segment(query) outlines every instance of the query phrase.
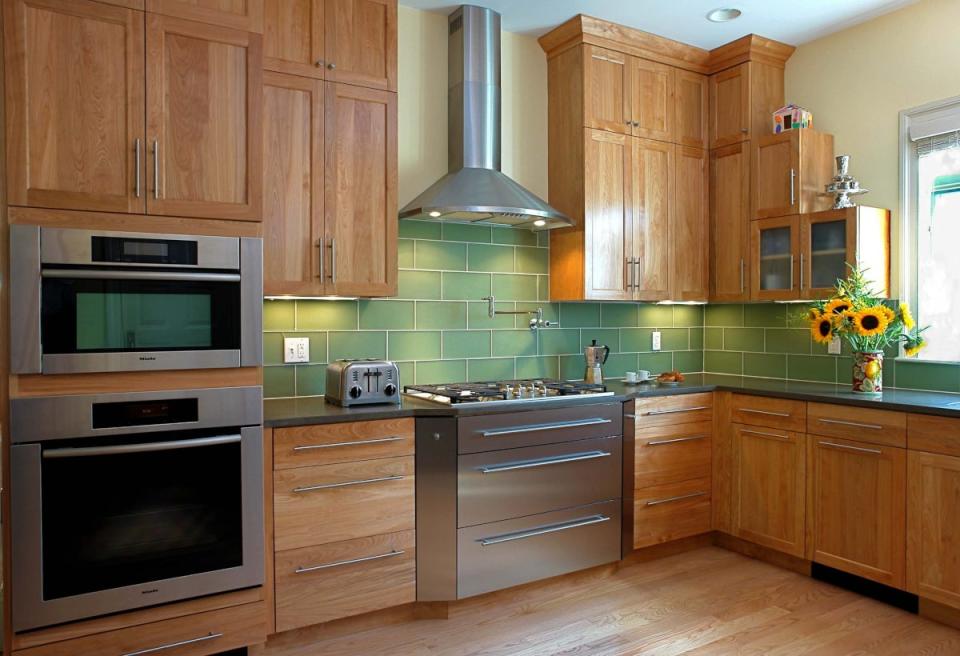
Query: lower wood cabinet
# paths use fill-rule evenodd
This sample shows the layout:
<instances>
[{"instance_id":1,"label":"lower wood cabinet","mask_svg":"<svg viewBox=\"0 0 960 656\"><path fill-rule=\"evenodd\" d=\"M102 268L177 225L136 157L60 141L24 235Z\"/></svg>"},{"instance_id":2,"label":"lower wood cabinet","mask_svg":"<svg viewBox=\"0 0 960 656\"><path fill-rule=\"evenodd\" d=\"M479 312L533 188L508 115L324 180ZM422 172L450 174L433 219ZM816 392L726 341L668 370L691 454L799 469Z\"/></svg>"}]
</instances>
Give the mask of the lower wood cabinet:
<instances>
[{"instance_id":1,"label":"lower wood cabinet","mask_svg":"<svg viewBox=\"0 0 960 656\"><path fill-rule=\"evenodd\" d=\"M908 455L907 476L907 555L906 582L907 590L926 598L960 608L960 457L910 451Z\"/></svg>"},{"instance_id":2,"label":"lower wood cabinet","mask_svg":"<svg viewBox=\"0 0 960 656\"><path fill-rule=\"evenodd\" d=\"M711 483L709 477L669 483L637 490L634 499L633 548L640 548L708 532L711 526Z\"/></svg>"}]
</instances>

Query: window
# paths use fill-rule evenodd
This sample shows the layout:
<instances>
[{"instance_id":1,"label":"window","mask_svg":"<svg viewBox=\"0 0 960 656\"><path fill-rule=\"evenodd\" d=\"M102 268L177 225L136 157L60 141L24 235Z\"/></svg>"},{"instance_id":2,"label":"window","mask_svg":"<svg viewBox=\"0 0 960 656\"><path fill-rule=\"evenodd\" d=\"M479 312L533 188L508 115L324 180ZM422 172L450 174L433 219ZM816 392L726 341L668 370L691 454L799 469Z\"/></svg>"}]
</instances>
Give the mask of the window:
<instances>
[{"instance_id":1,"label":"window","mask_svg":"<svg viewBox=\"0 0 960 656\"><path fill-rule=\"evenodd\" d=\"M925 333L930 346L919 354L921 359L944 361L960 361L960 237L960 97L901 112L902 180L901 200L902 232L902 279L901 294L914 308L919 324L931 326Z\"/></svg>"}]
</instances>

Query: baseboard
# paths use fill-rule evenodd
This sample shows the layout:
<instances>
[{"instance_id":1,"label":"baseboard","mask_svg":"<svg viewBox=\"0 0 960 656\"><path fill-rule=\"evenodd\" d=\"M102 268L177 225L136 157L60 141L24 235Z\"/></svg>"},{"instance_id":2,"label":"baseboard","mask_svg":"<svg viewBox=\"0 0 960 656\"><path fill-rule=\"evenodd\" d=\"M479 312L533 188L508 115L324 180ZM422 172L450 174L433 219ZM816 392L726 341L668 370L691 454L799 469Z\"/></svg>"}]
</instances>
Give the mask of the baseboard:
<instances>
[{"instance_id":1,"label":"baseboard","mask_svg":"<svg viewBox=\"0 0 960 656\"><path fill-rule=\"evenodd\" d=\"M920 597L919 602L918 614L932 620L960 630L960 609L935 601Z\"/></svg>"},{"instance_id":2,"label":"baseboard","mask_svg":"<svg viewBox=\"0 0 960 656\"><path fill-rule=\"evenodd\" d=\"M784 568L807 576L811 576L811 562L767 547L756 544L722 532L713 532L713 544L722 548Z\"/></svg>"}]
</instances>

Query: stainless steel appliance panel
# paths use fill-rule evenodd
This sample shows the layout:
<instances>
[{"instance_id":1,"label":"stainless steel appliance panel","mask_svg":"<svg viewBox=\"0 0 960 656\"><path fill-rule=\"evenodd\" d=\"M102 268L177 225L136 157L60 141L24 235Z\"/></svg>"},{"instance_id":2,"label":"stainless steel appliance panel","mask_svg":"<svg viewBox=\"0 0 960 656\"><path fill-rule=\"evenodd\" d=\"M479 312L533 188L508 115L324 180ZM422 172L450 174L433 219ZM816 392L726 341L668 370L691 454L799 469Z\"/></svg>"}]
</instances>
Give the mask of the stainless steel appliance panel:
<instances>
[{"instance_id":1,"label":"stainless steel appliance panel","mask_svg":"<svg viewBox=\"0 0 960 656\"><path fill-rule=\"evenodd\" d=\"M40 307L41 281L40 274L40 232L37 226L15 224L10 226L10 367L12 373L29 374L41 374Z\"/></svg>"},{"instance_id":2,"label":"stainless steel appliance panel","mask_svg":"<svg viewBox=\"0 0 960 656\"><path fill-rule=\"evenodd\" d=\"M459 453L464 454L545 444L597 437L620 435L622 431L622 403L595 403L563 408L471 416L459 420Z\"/></svg>"},{"instance_id":3,"label":"stainless steel appliance panel","mask_svg":"<svg viewBox=\"0 0 960 656\"><path fill-rule=\"evenodd\" d=\"M516 519L459 529L457 533L458 577L457 598L462 598L620 560L620 499Z\"/></svg>"},{"instance_id":4,"label":"stainless steel appliance panel","mask_svg":"<svg viewBox=\"0 0 960 656\"><path fill-rule=\"evenodd\" d=\"M241 317L240 366L260 366L263 361L262 351L263 333L262 319L263 297L263 239L253 238L240 238L241 272Z\"/></svg>"},{"instance_id":5,"label":"stainless steel appliance panel","mask_svg":"<svg viewBox=\"0 0 960 656\"><path fill-rule=\"evenodd\" d=\"M591 503L599 500L619 498L621 494L621 442L619 436L615 436L459 456L458 461L458 527L471 526Z\"/></svg>"},{"instance_id":6,"label":"stainless steel appliance panel","mask_svg":"<svg viewBox=\"0 0 960 656\"><path fill-rule=\"evenodd\" d=\"M106 236L127 239L186 241L196 244L197 263L188 265L168 264L156 265L164 268L191 269L230 269L235 270L241 268L241 256L237 249L237 238L194 235L178 235L147 233L84 230L69 228L51 228L35 226L25 226L38 234L41 261L45 264L88 265L101 265L105 263L94 259L92 251L92 238L99 236ZM111 261L108 265L122 267L137 267L143 264ZM39 236L42 230L42 240Z\"/></svg>"},{"instance_id":7,"label":"stainless steel appliance panel","mask_svg":"<svg viewBox=\"0 0 960 656\"><path fill-rule=\"evenodd\" d=\"M456 599L457 590L457 420L453 418L418 418L416 422L416 485L417 601L439 601Z\"/></svg>"}]
</instances>

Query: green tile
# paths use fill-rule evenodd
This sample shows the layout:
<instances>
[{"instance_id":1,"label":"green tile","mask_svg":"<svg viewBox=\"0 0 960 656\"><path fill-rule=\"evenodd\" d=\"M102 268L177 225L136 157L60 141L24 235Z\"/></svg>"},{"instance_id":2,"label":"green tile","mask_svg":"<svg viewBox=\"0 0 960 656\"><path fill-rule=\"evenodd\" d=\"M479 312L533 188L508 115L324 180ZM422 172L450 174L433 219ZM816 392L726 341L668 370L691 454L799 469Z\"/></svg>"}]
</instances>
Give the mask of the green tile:
<instances>
[{"instance_id":1,"label":"green tile","mask_svg":"<svg viewBox=\"0 0 960 656\"><path fill-rule=\"evenodd\" d=\"M643 304L638 307L638 321L637 325L641 327L659 327L657 328L670 327L673 325L673 306L667 305Z\"/></svg>"},{"instance_id":2,"label":"green tile","mask_svg":"<svg viewBox=\"0 0 960 656\"><path fill-rule=\"evenodd\" d=\"M574 354L580 352L580 330L576 329L557 329L552 328L539 330L540 346L540 355L551 355Z\"/></svg>"},{"instance_id":3,"label":"green tile","mask_svg":"<svg viewBox=\"0 0 960 656\"><path fill-rule=\"evenodd\" d=\"M909 389L913 389L956 392L960 391L960 366L953 364L926 362L907 359L903 359L897 362L895 379L897 387Z\"/></svg>"},{"instance_id":4,"label":"green tile","mask_svg":"<svg viewBox=\"0 0 960 656\"><path fill-rule=\"evenodd\" d=\"M688 350L690 347L689 330L685 328L665 328L661 330L661 351L673 351Z\"/></svg>"},{"instance_id":5,"label":"green tile","mask_svg":"<svg viewBox=\"0 0 960 656\"><path fill-rule=\"evenodd\" d=\"M283 338L290 338L305 337L309 339L309 363L314 364L325 363L327 354L327 334L322 332L290 332L263 334L263 351L264 365L278 365L283 364Z\"/></svg>"},{"instance_id":6,"label":"green tile","mask_svg":"<svg viewBox=\"0 0 960 656\"><path fill-rule=\"evenodd\" d=\"M673 325L676 327L700 327L704 326L704 305L675 305L673 308Z\"/></svg>"},{"instance_id":7,"label":"green tile","mask_svg":"<svg viewBox=\"0 0 960 656\"><path fill-rule=\"evenodd\" d=\"M697 373L703 371L703 351L680 351L674 353L674 368L684 373Z\"/></svg>"},{"instance_id":8,"label":"green tile","mask_svg":"<svg viewBox=\"0 0 960 656\"><path fill-rule=\"evenodd\" d=\"M619 353L617 354L611 354L602 368L604 377L607 378L623 378L626 371L635 371L637 367L638 357L636 353Z\"/></svg>"},{"instance_id":9,"label":"green tile","mask_svg":"<svg viewBox=\"0 0 960 656\"><path fill-rule=\"evenodd\" d=\"M704 346L704 328L700 327L689 328L690 336L690 350L703 350Z\"/></svg>"},{"instance_id":10,"label":"green tile","mask_svg":"<svg viewBox=\"0 0 960 656\"><path fill-rule=\"evenodd\" d=\"M514 247L497 245L481 244L469 244L467 263L465 268L471 271L498 272L515 272L514 257Z\"/></svg>"},{"instance_id":11,"label":"green tile","mask_svg":"<svg viewBox=\"0 0 960 656\"><path fill-rule=\"evenodd\" d=\"M291 366L273 366L263 368L263 392L265 398L288 397L295 395L295 367Z\"/></svg>"},{"instance_id":12,"label":"green tile","mask_svg":"<svg viewBox=\"0 0 960 656\"><path fill-rule=\"evenodd\" d=\"M637 357L637 368L640 369L650 371L653 376L666 371L674 370L672 353L666 352L658 352L656 353L639 353Z\"/></svg>"},{"instance_id":13,"label":"green tile","mask_svg":"<svg viewBox=\"0 0 960 656\"><path fill-rule=\"evenodd\" d=\"M263 302L263 330L291 330L295 329L296 306L296 301L280 300L268 300Z\"/></svg>"},{"instance_id":14,"label":"green tile","mask_svg":"<svg viewBox=\"0 0 960 656\"><path fill-rule=\"evenodd\" d=\"M743 358L743 375L750 376L772 378L786 378L787 372L787 356L783 354L751 353L744 353Z\"/></svg>"},{"instance_id":15,"label":"green tile","mask_svg":"<svg viewBox=\"0 0 960 656\"><path fill-rule=\"evenodd\" d=\"M300 300L297 304L297 330L355 330L358 326L358 301Z\"/></svg>"},{"instance_id":16,"label":"green tile","mask_svg":"<svg viewBox=\"0 0 960 656\"><path fill-rule=\"evenodd\" d=\"M500 228L494 227L492 230L492 239L493 243L529 246L538 246L538 234L525 229L505 228Z\"/></svg>"},{"instance_id":17,"label":"green tile","mask_svg":"<svg viewBox=\"0 0 960 656\"><path fill-rule=\"evenodd\" d=\"M415 379L415 362L397 362L400 380L400 388L402 389L403 385L413 383Z\"/></svg>"},{"instance_id":18,"label":"green tile","mask_svg":"<svg viewBox=\"0 0 960 656\"><path fill-rule=\"evenodd\" d=\"M315 365L298 365L296 368L296 390L297 396L322 396L325 392L326 367Z\"/></svg>"},{"instance_id":19,"label":"green tile","mask_svg":"<svg viewBox=\"0 0 960 656\"><path fill-rule=\"evenodd\" d=\"M585 369L585 362L583 356L560 356L559 361L559 378L562 380L583 380Z\"/></svg>"},{"instance_id":20,"label":"green tile","mask_svg":"<svg viewBox=\"0 0 960 656\"><path fill-rule=\"evenodd\" d=\"M787 304L750 304L744 306L744 325L748 327L776 327L781 328L786 327Z\"/></svg>"},{"instance_id":21,"label":"green tile","mask_svg":"<svg viewBox=\"0 0 960 656\"><path fill-rule=\"evenodd\" d=\"M793 380L799 380L836 383L836 364L833 356L794 355L790 353L787 357L787 377Z\"/></svg>"},{"instance_id":22,"label":"green tile","mask_svg":"<svg viewBox=\"0 0 960 656\"><path fill-rule=\"evenodd\" d=\"M653 330L649 328L631 328L620 330L620 350L623 352L647 352L651 351Z\"/></svg>"},{"instance_id":23,"label":"green tile","mask_svg":"<svg viewBox=\"0 0 960 656\"><path fill-rule=\"evenodd\" d=\"M538 299L538 279L535 275L512 274L493 274L493 295L498 299L520 301L533 301Z\"/></svg>"},{"instance_id":24,"label":"green tile","mask_svg":"<svg viewBox=\"0 0 960 656\"><path fill-rule=\"evenodd\" d=\"M738 375L742 374L742 354L738 352L714 351L709 350L704 352L704 371L713 373L730 374L734 374Z\"/></svg>"},{"instance_id":25,"label":"green tile","mask_svg":"<svg viewBox=\"0 0 960 656\"><path fill-rule=\"evenodd\" d=\"M489 316L487 302L471 302L467 304L467 322L470 329L492 328L505 329L511 329L515 327L514 315L497 315L491 319ZM514 304L497 302L494 309L505 311L511 311L515 309Z\"/></svg>"},{"instance_id":26,"label":"green tile","mask_svg":"<svg viewBox=\"0 0 960 656\"><path fill-rule=\"evenodd\" d=\"M538 245L542 247L547 247L550 243L550 238L549 231L545 230L536 232Z\"/></svg>"},{"instance_id":27,"label":"green tile","mask_svg":"<svg viewBox=\"0 0 960 656\"><path fill-rule=\"evenodd\" d=\"M809 328L809 323L808 314L809 306L802 304L790 304L786 310L786 327L791 328Z\"/></svg>"},{"instance_id":28,"label":"green tile","mask_svg":"<svg viewBox=\"0 0 960 656\"><path fill-rule=\"evenodd\" d=\"M724 349L732 351L745 351L764 352L764 330L760 328L724 328Z\"/></svg>"},{"instance_id":29,"label":"green tile","mask_svg":"<svg viewBox=\"0 0 960 656\"><path fill-rule=\"evenodd\" d=\"M329 356L331 362L340 359L371 358L381 359L386 358L386 332L374 331L360 331L358 332L332 332L328 334Z\"/></svg>"},{"instance_id":30,"label":"green tile","mask_svg":"<svg viewBox=\"0 0 960 656\"><path fill-rule=\"evenodd\" d=\"M606 345L611 349L611 353L618 352L629 352L633 350L625 348L621 342L620 330L616 329L586 328L580 329L580 343L581 349L592 344L592 340L596 340L599 345Z\"/></svg>"},{"instance_id":31,"label":"green tile","mask_svg":"<svg viewBox=\"0 0 960 656\"><path fill-rule=\"evenodd\" d=\"M543 357L521 357L516 359L516 373L518 378L557 378L559 371L557 357L547 356Z\"/></svg>"},{"instance_id":32,"label":"green tile","mask_svg":"<svg viewBox=\"0 0 960 656\"><path fill-rule=\"evenodd\" d=\"M559 322L559 304L555 303L529 302L516 302L516 310L536 311L537 307L543 309L543 319L550 322L555 327ZM527 318L522 318L518 321L525 323L534 316L532 314Z\"/></svg>"},{"instance_id":33,"label":"green tile","mask_svg":"<svg viewBox=\"0 0 960 656\"><path fill-rule=\"evenodd\" d=\"M550 301L549 280L549 275L537 275L538 287L538 299L541 301Z\"/></svg>"},{"instance_id":34,"label":"green tile","mask_svg":"<svg viewBox=\"0 0 960 656\"><path fill-rule=\"evenodd\" d=\"M467 304L463 302L454 302L416 301L416 328L421 329L447 329L466 328L467 324L466 314L467 310Z\"/></svg>"},{"instance_id":35,"label":"green tile","mask_svg":"<svg viewBox=\"0 0 960 656\"><path fill-rule=\"evenodd\" d=\"M487 226L481 226L464 224L444 223L442 226L442 239L450 241L457 241L474 242L491 243L491 228Z\"/></svg>"},{"instance_id":36,"label":"green tile","mask_svg":"<svg viewBox=\"0 0 960 656\"><path fill-rule=\"evenodd\" d=\"M439 359L441 355L441 333L437 331L390 331L388 335L388 357L392 360L424 360Z\"/></svg>"},{"instance_id":37,"label":"green tile","mask_svg":"<svg viewBox=\"0 0 960 656\"><path fill-rule=\"evenodd\" d=\"M360 300L359 305L359 323L361 329L414 329L414 301L368 300Z\"/></svg>"},{"instance_id":38,"label":"green tile","mask_svg":"<svg viewBox=\"0 0 960 656\"><path fill-rule=\"evenodd\" d=\"M441 299L441 273L425 271L398 271L398 297L408 299Z\"/></svg>"},{"instance_id":39,"label":"green tile","mask_svg":"<svg viewBox=\"0 0 960 656\"><path fill-rule=\"evenodd\" d=\"M524 355L531 356L537 354L537 342L535 333L527 329L521 330L499 330L493 332L493 350L492 355L497 356L517 356Z\"/></svg>"},{"instance_id":40,"label":"green tile","mask_svg":"<svg viewBox=\"0 0 960 656\"><path fill-rule=\"evenodd\" d=\"M466 379L466 360L440 360L438 361L420 361L416 362L415 382L419 384L430 384L462 382Z\"/></svg>"},{"instance_id":41,"label":"green tile","mask_svg":"<svg viewBox=\"0 0 960 656\"><path fill-rule=\"evenodd\" d=\"M441 224L436 222L411 220L399 220L399 237L404 238L431 239L441 239Z\"/></svg>"},{"instance_id":42,"label":"green tile","mask_svg":"<svg viewBox=\"0 0 960 656\"><path fill-rule=\"evenodd\" d=\"M840 357L835 357L836 365L836 379L838 383L843 384L849 382L852 384L853 368L853 358L842 356ZM892 360L885 360L883 364L883 382L885 387L893 387L895 380L895 362Z\"/></svg>"},{"instance_id":43,"label":"green tile","mask_svg":"<svg viewBox=\"0 0 960 656\"><path fill-rule=\"evenodd\" d=\"M443 342L443 358L488 358L491 354L491 336L490 331L445 331L442 338Z\"/></svg>"},{"instance_id":44,"label":"green tile","mask_svg":"<svg viewBox=\"0 0 960 656\"><path fill-rule=\"evenodd\" d=\"M264 333L262 337L263 359L264 366L283 364L283 345L284 333Z\"/></svg>"},{"instance_id":45,"label":"green tile","mask_svg":"<svg viewBox=\"0 0 960 656\"><path fill-rule=\"evenodd\" d=\"M710 350L723 350L723 337L724 331L722 328L712 327L708 327L704 329L704 348Z\"/></svg>"},{"instance_id":46,"label":"green tile","mask_svg":"<svg viewBox=\"0 0 960 656\"><path fill-rule=\"evenodd\" d=\"M582 327L596 327L600 326L600 304L594 303L560 303L560 321L561 327L567 328Z\"/></svg>"},{"instance_id":47,"label":"green tile","mask_svg":"<svg viewBox=\"0 0 960 656\"><path fill-rule=\"evenodd\" d=\"M398 242L398 268L414 268L414 241L407 239L400 239Z\"/></svg>"},{"instance_id":48,"label":"green tile","mask_svg":"<svg viewBox=\"0 0 960 656\"><path fill-rule=\"evenodd\" d=\"M604 327L636 327L638 319L637 305L630 303L602 303L600 309L600 325Z\"/></svg>"},{"instance_id":49,"label":"green tile","mask_svg":"<svg viewBox=\"0 0 960 656\"><path fill-rule=\"evenodd\" d=\"M801 329L766 329L766 351L772 353L785 353L808 354L812 353L811 346L812 342L809 330Z\"/></svg>"},{"instance_id":50,"label":"green tile","mask_svg":"<svg viewBox=\"0 0 960 656\"><path fill-rule=\"evenodd\" d=\"M706 326L724 326L739 327L744 325L744 306L737 304L729 305L706 305L704 321Z\"/></svg>"},{"instance_id":51,"label":"green tile","mask_svg":"<svg viewBox=\"0 0 960 656\"><path fill-rule=\"evenodd\" d=\"M467 255L467 244L432 241L417 241L415 249L415 260L417 269L428 270L462 271L466 269Z\"/></svg>"},{"instance_id":52,"label":"green tile","mask_svg":"<svg viewBox=\"0 0 960 656\"><path fill-rule=\"evenodd\" d=\"M531 247L516 247L516 271L523 273L531 273L546 274L549 270L549 252L547 249Z\"/></svg>"},{"instance_id":53,"label":"green tile","mask_svg":"<svg viewBox=\"0 0 960 656\"><path fill-rule=\"evenodd\" d=\"M514 365L514 358L497 358L495 359L473 359L468 361L467 366L467 380L472 381L486 381L507 379L511 379L515 378Z\"/></svg>"},{"instance_id":54,"label":"green tile","mask_svg":"<svg viewBox=\"0 0 960 656\"><path fill-rule=\"evenodd\" d=\"M443 300L478 300L491 294L490 274L484 273L468 273L447 272L443 273Z\"/></svg>"}]
</instances>

